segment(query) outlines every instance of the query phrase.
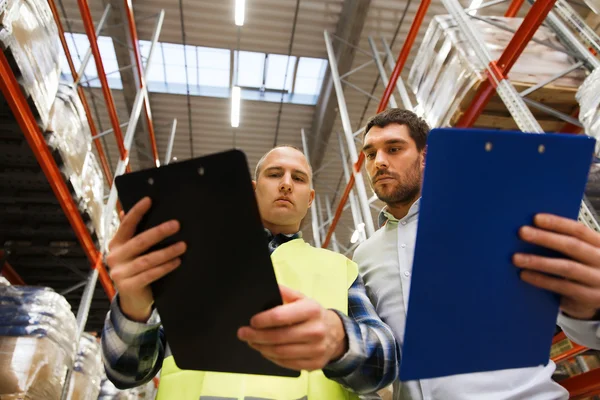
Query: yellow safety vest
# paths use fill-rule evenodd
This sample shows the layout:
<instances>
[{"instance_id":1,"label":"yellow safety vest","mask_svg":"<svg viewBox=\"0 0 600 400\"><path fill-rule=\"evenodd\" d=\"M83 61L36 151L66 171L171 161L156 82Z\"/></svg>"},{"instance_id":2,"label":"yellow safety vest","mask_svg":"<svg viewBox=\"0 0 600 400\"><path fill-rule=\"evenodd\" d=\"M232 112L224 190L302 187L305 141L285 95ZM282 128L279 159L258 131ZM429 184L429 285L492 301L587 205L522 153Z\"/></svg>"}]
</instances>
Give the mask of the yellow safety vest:
<instances>
[{"instance_id":1,"label":"yellow safety vest","mask_svg":"<svg viewBox=\"0 0 600 400\"><path fill-rule=\"evenodd\" d=\"M157 400L296 400L302 399L319 400L358 399L357 395L350 392L337 383L326 378L322 371L302 372L300 377L294 378L226 373L183 370L176 367L173 356L164 359ZM348 290L358 275L357 265L340 254L326 250L312 247L301 239L295 239L280 246L273 252L271 257L278 283L296 290L317 301L325 308L332 308L347 313L348 303Z\"/></svg>"}]
</instances>

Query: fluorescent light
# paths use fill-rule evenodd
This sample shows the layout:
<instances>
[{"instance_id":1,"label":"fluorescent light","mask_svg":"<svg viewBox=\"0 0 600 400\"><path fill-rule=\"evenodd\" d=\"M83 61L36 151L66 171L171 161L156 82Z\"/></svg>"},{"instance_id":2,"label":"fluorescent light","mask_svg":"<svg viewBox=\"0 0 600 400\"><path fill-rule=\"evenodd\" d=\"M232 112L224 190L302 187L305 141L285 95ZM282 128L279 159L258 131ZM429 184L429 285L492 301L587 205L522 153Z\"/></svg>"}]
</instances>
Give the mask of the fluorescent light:
<instances>
[{"instance_id":1,"label":"fluorescent light","mask_svg":"<svg viewBox=\"0 0 600 400\"><path fill-rule=\"evenodd\" d=\"M245 13L245 0L235 0L235 24L238 26L242 26L244 25Z\"/></svg>"},{"instance_id":2,"label":"fluorescent light","mask_svg":"<svg viewBox=\"0 0 600 400\"><path fill-rule=\"evenodd\" d=\"M239 86L235 86L232 88L231 107L231 126L235 128L239 127L240 117L240 109L241 93L241 89Z\"/></svg>"}]
</instances>

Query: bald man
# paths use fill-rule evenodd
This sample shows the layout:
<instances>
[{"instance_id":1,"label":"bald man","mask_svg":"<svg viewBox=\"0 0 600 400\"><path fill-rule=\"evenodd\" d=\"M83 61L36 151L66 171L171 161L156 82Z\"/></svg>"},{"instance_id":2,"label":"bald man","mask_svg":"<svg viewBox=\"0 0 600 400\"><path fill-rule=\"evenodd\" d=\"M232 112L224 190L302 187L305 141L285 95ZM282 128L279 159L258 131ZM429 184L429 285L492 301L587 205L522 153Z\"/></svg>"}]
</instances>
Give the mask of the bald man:
<instances>
[{"instance_id":1,"label":"bald man","mask_svg":"<svg viewBox=\"0 0 600 400\"><path fill-rule=\"evenodd\" d=\"M258 161L253 184L269 250L285 304L253 316L248 326L239 328L238 337L275 364L302 372L301 377L296 379L265 376L178 370L170 352L158 317L152 307L153 299L150 284L177 268L186 249L186 243L177 243L167 248L144 255L149 248L179 231L179 221L170 221L135 236L136 226L151 206L150 198L142 199L125 217L111 244L107 262L118 293L107 316L102 339L103 358L108 378L119 388L128 388L147 383L162 368L158 399L240 399L249 398L272 399L355 399L358 394L367 394L388 386L398 374L399 351L391 329L380 320L368 298L356 264L339 254L311 246L302 240L300 225L314 199L315 193L312 187L312 170L303 153L293 147L283 146L271 150ZM232 228L231 245L235 249L235 228Z\"/></svg>"}]
</instances>

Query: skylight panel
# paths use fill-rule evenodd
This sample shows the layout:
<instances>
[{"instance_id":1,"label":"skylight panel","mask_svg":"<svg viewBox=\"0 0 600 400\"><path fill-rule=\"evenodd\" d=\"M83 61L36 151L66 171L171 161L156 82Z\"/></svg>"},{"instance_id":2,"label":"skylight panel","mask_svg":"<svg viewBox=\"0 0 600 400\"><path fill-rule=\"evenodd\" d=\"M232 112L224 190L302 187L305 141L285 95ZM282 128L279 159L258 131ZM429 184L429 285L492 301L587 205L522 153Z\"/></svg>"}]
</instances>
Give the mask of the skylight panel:
<instances>
[{"instance_id":1,"label":"skylight panel","mask_svg":"<svg viewBox=\"0 0 600 400\"><path fill-rule=\"evenodd\" d=\"M108 83L111 88L122 89L121 74L117 71L119 68L112 39L105 36L100 36L97 41L99 50L102 58L104 69L107 74ZM76 70L80 70L81 60L85 55L89 48L89 41L86 35L74 33L65 33L70 53ZM82 80L89 80L90 86L97 87L101 86L99 79L93 79L98 77L95 63L92 56L86 67ZM66 76L70 76L70 70L67 63L66 56L62 55L61 58L62 62L61 69Z\"/></svg>"},{"instance_id":2,"label":"skylight panel","mask_svg":"<svg viewBox=\"0 0 600 400\"><path fill-rule=\"evenodd\" d=\"M243 87L248 87L257 88L261 87L263 83L263 79L265 60L266 55L263 53L240 51L238 59L239 65L237 69L238 76L237 85ZM235 81L235 75L234 77L234 83Z\"/></svg>"},{"instance_id":3,"label":"skylight panel","mask_svg":"<svg viewBox=\"0 0 600 400\"><path fill-rule=\"evenodd\" d=\"M293 81L293 75L296 62L296 57L294 56L289 57L285 55L270 54L267 56L266 75L265 87L270 89L285 90L291 92ZM286 74L286 67L287 69L287 77Z\"/></svg>"},{"instance_id":4,"label":"skylight panel","mask_svg":"<svg viewBox=\"0 0 600 400\"><path fill-rule=\"evenodd\" d=\"M327 66L327 61L323 59L300 57L296 78L294 93L298 94L319 95L321 89L322 83Z\"/></svg>"},{"instance_id":5,"label":"skylight panel","mask_svg":"<svg viewBox=\"0 0 600 400\"><path fill-rule=\"evenodd\" d=\"M231 51L227 49L223 49L202 47L197 47L198 77L198 83L203 86L224 87L229 87L230 82L230 63Z\"/></svg>"}]
</instances>

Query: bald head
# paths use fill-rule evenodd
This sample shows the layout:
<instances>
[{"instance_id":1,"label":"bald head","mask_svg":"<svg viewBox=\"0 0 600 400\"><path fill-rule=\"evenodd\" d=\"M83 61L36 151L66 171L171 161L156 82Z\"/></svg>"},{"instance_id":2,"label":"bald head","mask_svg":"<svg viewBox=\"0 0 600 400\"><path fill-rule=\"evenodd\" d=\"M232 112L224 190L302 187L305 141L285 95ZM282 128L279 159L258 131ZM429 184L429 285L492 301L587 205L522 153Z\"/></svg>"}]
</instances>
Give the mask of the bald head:
<instances>
[{"instance_id":1,"label":"bald head","mask_svg":"<svg viewBox=\"0 0 600 400\"><path fill-rule=\"evenodd\" d=\"M302 156L301 157L300 162L305 166L308 177L311 182L312 180L312 167L311 167L302 151L301 151L295 147L286 145L282 145L274 148L267 152L258 162L256 166L254 176L254 180L257 181L265 165L268 161L274 160L282 158L291 158L298 159L298 155Z\"/></svg>"}]
</instances>

